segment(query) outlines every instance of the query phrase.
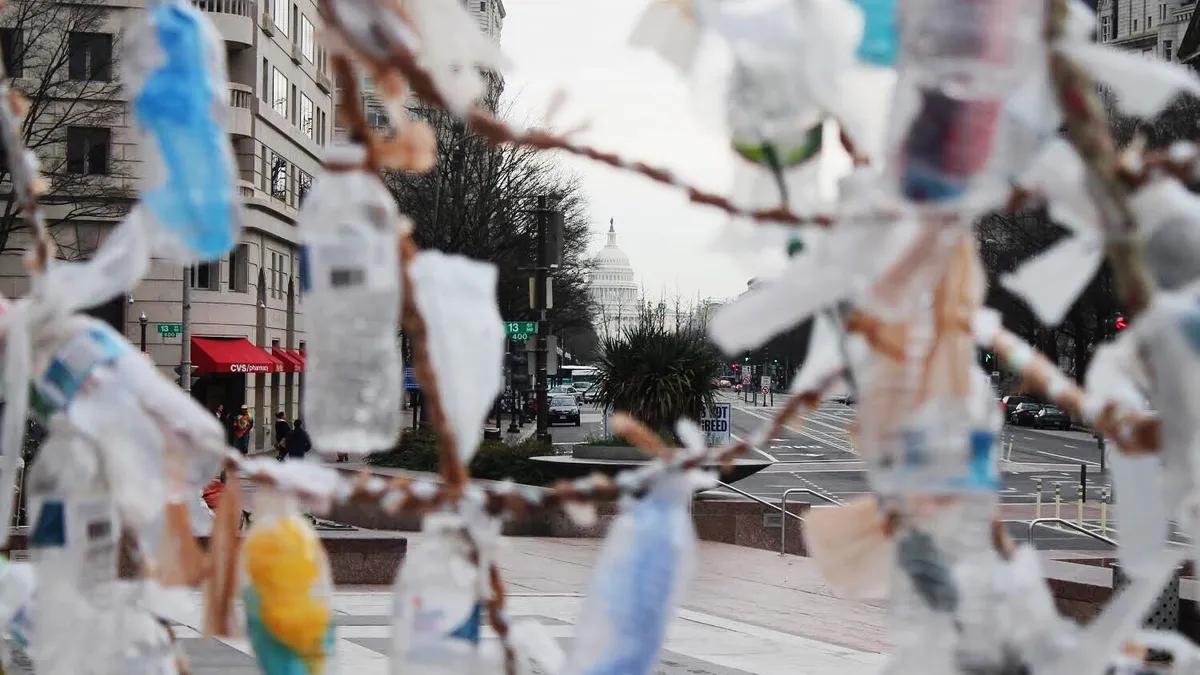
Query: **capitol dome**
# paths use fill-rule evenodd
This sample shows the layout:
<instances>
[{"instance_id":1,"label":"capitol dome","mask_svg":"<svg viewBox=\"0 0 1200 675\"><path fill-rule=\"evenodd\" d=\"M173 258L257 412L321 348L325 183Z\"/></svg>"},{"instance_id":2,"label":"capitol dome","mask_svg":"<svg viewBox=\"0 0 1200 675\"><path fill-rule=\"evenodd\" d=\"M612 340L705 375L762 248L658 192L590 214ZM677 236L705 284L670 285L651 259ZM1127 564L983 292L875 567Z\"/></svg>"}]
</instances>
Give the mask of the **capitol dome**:
<instances>
[{"instance_id":1,"label":"capitol dome","mask_svg":"<svg viewBox=\"0 0 1200 675\"><path fill-rule=\"evenodd\" d=\"M601 338L617 336L623 328L636 324L639 311L639 287L635 279L635 274L628 257L617 245L614 221L610 220L606 246L602 248L594 258L594 264L589 276L589 288L592 298L597 305L600 314L597 318L596 331Z\"/></svg>"}]
</instances>

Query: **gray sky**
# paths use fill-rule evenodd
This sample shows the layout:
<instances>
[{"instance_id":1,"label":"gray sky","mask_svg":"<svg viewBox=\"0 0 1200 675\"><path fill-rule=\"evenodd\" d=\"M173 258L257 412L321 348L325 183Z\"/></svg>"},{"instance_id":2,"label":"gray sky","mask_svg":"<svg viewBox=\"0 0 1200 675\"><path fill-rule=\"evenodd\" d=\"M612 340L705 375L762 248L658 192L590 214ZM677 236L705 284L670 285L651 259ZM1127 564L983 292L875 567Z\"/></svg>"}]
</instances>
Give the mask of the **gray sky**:
<instances>
[{"instance_id":1,"label":"gray sky","mask_svg":"<svg viewBox=\"0 0 1200 675\"><path fill-rule=\"evenodd\" d=\"M588 121L591 127L578 138L599 148L666 167L695 184L727 195L732 179L732 155L720 130L698 106L684 79L656 56L627 46L628 35L648 0L606 0L592 3L579 0L504 0L507 12L501 43L513 66L506 75L507 97L514 103L513 121L532 123L543 117L554 90L561 87L569 98L553 122L560 131ZM563 161L580 174L591 205L594 250L602 246L610 217L615 219L619 240L649 296L722 297L742 293L747 280L771 266L767 260L736 263L715 251L714 239L728 218L711 208L691 206L678 190L572 157Z\"/></svg>"}]
</instances>

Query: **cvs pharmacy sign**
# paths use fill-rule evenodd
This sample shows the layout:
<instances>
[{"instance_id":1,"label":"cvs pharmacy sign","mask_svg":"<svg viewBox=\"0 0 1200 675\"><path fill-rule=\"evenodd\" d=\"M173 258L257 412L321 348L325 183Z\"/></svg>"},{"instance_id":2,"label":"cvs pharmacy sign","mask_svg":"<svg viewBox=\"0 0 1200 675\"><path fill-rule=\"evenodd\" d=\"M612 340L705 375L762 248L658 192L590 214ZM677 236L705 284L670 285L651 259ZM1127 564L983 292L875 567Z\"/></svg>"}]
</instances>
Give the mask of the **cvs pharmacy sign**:
<instances>
[{"instance_id":1,"label":"cvs pharmacy sign","mask_svg":"<svg viewBox=\"0 0 1200 675\"><path fill-rule=\"evenodd\" d=\"M272 369L270 365L248 364L241 363L243 364L231 364L229 367L229 372L236 373L247 373L251 374L262 373L270 373Z\"/></svg>"}]
</instances>

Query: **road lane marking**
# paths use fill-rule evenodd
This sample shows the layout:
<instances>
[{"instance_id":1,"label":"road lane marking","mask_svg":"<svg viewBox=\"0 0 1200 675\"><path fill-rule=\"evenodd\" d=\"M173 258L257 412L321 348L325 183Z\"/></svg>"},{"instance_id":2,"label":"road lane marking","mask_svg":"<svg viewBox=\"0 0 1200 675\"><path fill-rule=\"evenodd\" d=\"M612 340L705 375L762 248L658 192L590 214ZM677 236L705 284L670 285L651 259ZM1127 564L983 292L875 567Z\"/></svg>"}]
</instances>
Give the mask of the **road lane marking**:
<instances>
[{"instance_id":1,"label":"road lane marking","mask_svg":"<svg viewBox=\"0 0 1200 675\"><path fill-rule=\"evenodd\" d=\"M779 460L770 454L756 447L751 447L752 450L759 453L765 457L768 461L774 463L778 463ZM745 439L731 432L730 435L733 440L741 442Z\"/></svg>"}]
</instances>

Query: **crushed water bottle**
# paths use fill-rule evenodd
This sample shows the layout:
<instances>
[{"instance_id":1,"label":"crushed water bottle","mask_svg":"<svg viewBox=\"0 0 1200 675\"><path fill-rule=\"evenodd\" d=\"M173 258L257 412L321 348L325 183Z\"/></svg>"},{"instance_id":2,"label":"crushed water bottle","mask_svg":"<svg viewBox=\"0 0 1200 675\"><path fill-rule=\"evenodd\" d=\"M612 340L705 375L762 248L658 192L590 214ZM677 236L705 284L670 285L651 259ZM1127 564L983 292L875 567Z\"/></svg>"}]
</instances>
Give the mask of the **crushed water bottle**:
<instances>
[{"instance_id":1,"label":"crushed water bottle","mask_svg":"<svg viewBox=\"0 0 1200 675\"><path fill-rule=\"evenodd\" d=\"M400 314L401 286L398 248L401 234L410 231L409 222L398 213L392 197L374 174L362 167L367 155L362 146L342 146L332 149L325 161L331 168L317 178L298 221L303 240L301 282L309 317L319 317L308 325L307 365L304 416L314 447L320 452L364 454L393 447L399 434L403 368L397 338Z\"/></svg>"},{"instance_id":2,"label":"crushed water bottle","mask_svg":"<svg viewBox=\"0 0 1200 675\"><path fill-rule=\"evenodd\" d=\"M895 93L891 142L898 156L895 166L899 188L904 197L915 202L939 202L961 198L990 169L993 150L997 145L1005 98L1041 67L1043 50L1041 33L1042 3L1025 0L919 0L905 4L901 16L900 80ZM1007 178L1007 171L996 166L1000 178Z\"/></svg>"}]
</instances>

